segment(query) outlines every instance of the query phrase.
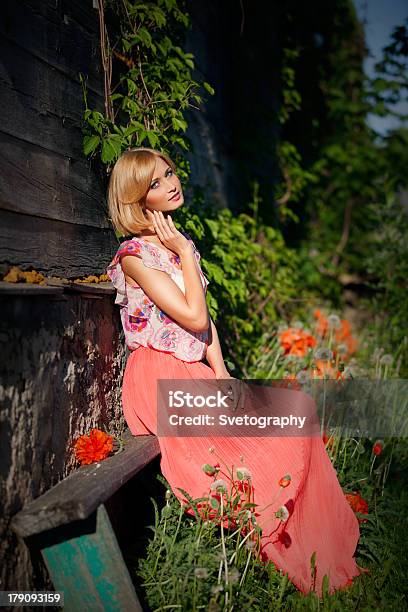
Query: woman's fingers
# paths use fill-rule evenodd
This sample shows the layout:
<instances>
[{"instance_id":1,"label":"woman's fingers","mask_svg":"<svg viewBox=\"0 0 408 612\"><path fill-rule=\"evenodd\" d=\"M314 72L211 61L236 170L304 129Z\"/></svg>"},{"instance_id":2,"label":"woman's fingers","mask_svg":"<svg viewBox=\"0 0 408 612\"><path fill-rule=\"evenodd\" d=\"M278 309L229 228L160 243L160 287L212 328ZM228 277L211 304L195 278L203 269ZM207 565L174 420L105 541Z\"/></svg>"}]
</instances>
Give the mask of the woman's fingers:
<instances>
[{"instance_id":1,"label":"woman's fingers","mask_svg":"<svg viewBox=\"0 0 408 612\"><path fill-rule=\"evenodd\" d=\"M236 409L236 400L234 386L235 385L231 384L230 379L218 379L218 385L220 388L221 393L226 396L227 396L228 400L231 400L231 407L233 411Z\"/></svg>"},{"instance_id":2,"label":"woman's fingers","mask_svg":"<svg viewBox=\"0 0 408 612\"><path fill-rule=\"evenodd\" d=\"M169 239L173 236L168 223L164 217L163 213L159 210L157 213L157 219L164 237L166 238L164 239Z\"/></svg>"},{"instance_id":3,"label":"woman's fingers","mask_svg":"<svg viewBox=\"0 0 408 612\"><path fill-rule=\"evenodd\" d=\"M178 231L173 222L173 221L170 214L167 219L168 219L168 222L169 226L174 233L176 233Z\"/></svg>"},{"instance_id":4,"label":"woman's fingers","mask_svg":"<svg viewBox=\"0 0 408 612\"><path fill-rule=\"evenodd\" d=\"M157 211L154 210L153 213L154 220L154 224L155 230L158 236L161 241L163 240L163 236L161 226L159 222Z\"/></svg>"},{"instance_id":5,"label":"woman's fingers","mask_svg":"<svg viewBox=\"0 0 408 612\"><path fill-rule=\"evenodd\" d=\"M157 234L162 242L166 241L169 238L168 233L165 226L166 225L161 212L155 211L154 210L157 224L157 226L161 232Z\"/></svg>"},{"instance_id":6,"label":"woman's fingers","mask_svg":"<svg viewBox=\"0 0 408 612\"><path fill-rule=\"evenodd\" d=\"M241 379L232 378L230 383L223 381L226 386L226 390L225 392L232 401L232 410L235 411L238 409L244 410L247 397L247 393L248 389L244 381L240 380Z\"/></svg>"}]
</instances>

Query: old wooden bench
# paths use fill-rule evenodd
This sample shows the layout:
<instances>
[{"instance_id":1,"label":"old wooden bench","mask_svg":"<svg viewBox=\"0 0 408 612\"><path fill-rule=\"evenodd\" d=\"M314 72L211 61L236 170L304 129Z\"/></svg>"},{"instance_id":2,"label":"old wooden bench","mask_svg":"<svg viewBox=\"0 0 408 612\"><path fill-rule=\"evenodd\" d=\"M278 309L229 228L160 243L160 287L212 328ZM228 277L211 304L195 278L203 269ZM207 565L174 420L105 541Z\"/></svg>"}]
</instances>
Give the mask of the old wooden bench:
<instances>
[{"instance_id":1,"label":"old wooden bench","mask_svg":"<svg viewBox=\"0 0 408 612\"><path fill-rule=\"evenodd\" d=\"M101 462L81 467L42 495L31 502L13 517L11 527L20 537L25 538L28 545L35 543L36 548L40 550L56 591L64 591L64 610L71 611L86 610L99 611L143 611L120 548L106 508L106 503L122 486L159 455L160 450L157 438L151 435L133 437L128 430L123 436L124 444L123 451Z\"/></svg>"}]
</instances>

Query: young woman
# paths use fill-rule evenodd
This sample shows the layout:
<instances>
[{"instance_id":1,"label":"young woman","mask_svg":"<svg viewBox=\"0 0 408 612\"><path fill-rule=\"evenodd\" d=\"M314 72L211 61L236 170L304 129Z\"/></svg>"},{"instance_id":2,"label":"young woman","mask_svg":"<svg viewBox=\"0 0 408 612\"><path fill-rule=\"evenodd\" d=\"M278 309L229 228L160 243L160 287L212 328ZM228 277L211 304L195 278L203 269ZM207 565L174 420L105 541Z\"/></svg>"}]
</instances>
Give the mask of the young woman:
<instances>
[{"instance_id":1,"label":"young woman","mask_svg":"<svg viewBox=\"0 0 408 612\"><path fill-rule=\"evenodd\" d=\"M133 236L121 244L107 271L117 291L116 302L119 306L127 346L130 351L123 379L122 396L124 416L133 435L157 434L157 381L161 379L186 379L192 382L207 379L232 379L225 366L216 328L209 315L206 303L207 279L200 268L200 255L189 235L176 229L171 214L184 203L183 192L172 161L167 155L149 148L137 148L125 151L116 163L111 175L108 195L110 214L114 227L125 236ZM273 561L303 593L313 589L321 595L324 574L329 576L330 592L350 584L361 571L353 557L359 537L358 521L344 496L333 467L320 437L159 437L162 473L181 502L185 499L177 487L184 489L194 498L207 495L211 481L201 467L213 459L209 453L212 446L225 465L239 467L243 455L250 477L258 508L267 508L256 518L262 530L262 559ZM315 552L316 570L313 577L309 565ZM280 518L274 514L279 507L284 508ZM285 474L291 477L282 483ZM298 393L286 389L287 394ZM202 361L205 357L210 367Z\"/></svg>"}]
</instances>

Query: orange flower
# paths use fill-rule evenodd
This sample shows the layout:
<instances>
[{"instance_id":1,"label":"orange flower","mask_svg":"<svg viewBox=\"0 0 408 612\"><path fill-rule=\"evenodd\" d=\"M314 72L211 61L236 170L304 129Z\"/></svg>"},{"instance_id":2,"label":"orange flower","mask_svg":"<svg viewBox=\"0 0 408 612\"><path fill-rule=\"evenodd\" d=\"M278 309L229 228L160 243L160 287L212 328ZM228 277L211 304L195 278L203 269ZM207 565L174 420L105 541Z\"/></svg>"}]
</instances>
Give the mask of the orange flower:
<instances>
[{"instance_id":1,"label":"orange flower","mask_svg":"<svg viewBox=\"0 0 408 612\"><path fill-rule=\"evenodd\" d=\"M280 342L285 351L285 355L294 355L302 357L306 355L309 347L314 347L316 344L316 339L311 335L302 329L289 328L280 334Z\"/></svg>"},{"instance_id":2,"label":"orange flower","mask_svg":"<svg viewBox=\"0 0 408 612\"><path fill-rule=\"evenodd\" d=\"M348 355L355 353L357 348L357 341L351 334L351 327L350 323L346 320L342 318L340 328L335 331L335 339L337 343L343 343L347 345L348 351Z\"/></svg>"},{"instance_id":3,"label":"orange flower","mask_svg":"<svg viewBox=\"0 0 408 612\"><path fill-rule=\"evenodd\" d=\"M350 322L344 319L341 319L341 323L340 327L336 330L335 335L336 341L338 342L342 342L351 335L351 327Z\"/></svg>"},{"instance_id":4,"label":"orange flower","mask_svg":"<svg viewBox=\"0 0 408 612\"><path fill-rule=\"evenodd\" d=\"M313 370L313 378L319 378L325 376L331 379L339 380L344 380L344 374L340 371L333 367L329 362L322 360L316 360L316 364L317 368Z\"/></svg>"},{"instance_id":5,"label":"orange flower","mask_svg":"<svg viewBox=\"0 0 408 612\"><path fill-rule=\"evenodd\" d=\"M350 336L350 337L345 340L345 342L348 348L348 356L349 356L355 353L357 349L358 344L356 339Z\"/></svg>"},{"instance_id":6,"label":"orange flower","mask_svg":"<svg viewBox=\"0 0 408 612\"><path fill-rule=\"evenodd\" d=\"M351 334L351 324L345 319L341 319L339 328L334 331L334 339L336 343L344 343L347 347L347 355L349 356L355 353L357 349L357 341ZM316 333L321 339L328 335L329 329L329 324L328 320L319 309L315 309L312 314L316 320ZM333 347L333 352L336 353L335 347Z\"/></svg>"},{"instance_id":7,"label":"orange flower","mask_svg":"<svg viewBox=\"0 0 408 612\"><path fill-rule=\"evenodd\" d=\"M360 493L352 493L344 494L347 500L353 511L364 514L368 514L368 505L366 501L361 497ZM363 519L359 518L359 523L366 523L368 519Z\"/></svg>"},{"instance_id":8,"label":"orange flower","mask_svg":"<svg viewBox=\"0 0 408 612\"><path fill-rule=\"evenodd\" d=\"M328 322L327 318L323 315L319 309L315 309L313 313L313 317L317 319L316 324L316 332L321 338L325 335L328 330Z\"/></svg>"},{"instance_id":9,"label":"orange flower","mask_svg":"<svg viewBox=\"0 0 408 612\"><path fill-rule=\"evenodd\" d=\"M113 437L98 429L94 428L90 432L89 436L83 435L78 438L75 444L75 455L77 460L83 465L91 464L91 463L102 460L109 456L113 449Z\"/></svg>"},{"instance_id":10,"label":"orange flower","mask_svg":"<svg viewBox=\"0 0 408 612\"><path fill-rule=\"evenodd\" d=\"M290 485L291 480L291 476L288 474L285 475L285 476L280 479L278 485L284 488L285 488Z\"/></svg>"}]
</instances>

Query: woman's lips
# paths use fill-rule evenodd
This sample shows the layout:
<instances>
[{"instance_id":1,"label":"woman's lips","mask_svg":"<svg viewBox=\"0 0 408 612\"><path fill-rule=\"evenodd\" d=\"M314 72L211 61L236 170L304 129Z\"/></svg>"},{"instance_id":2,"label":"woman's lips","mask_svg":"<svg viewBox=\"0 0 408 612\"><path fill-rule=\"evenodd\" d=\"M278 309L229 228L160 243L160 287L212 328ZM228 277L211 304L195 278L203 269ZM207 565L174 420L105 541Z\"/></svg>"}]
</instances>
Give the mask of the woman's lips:
<instances>
[{"instance_id":1,"label":"woman's lips","mask_svg":"<svg viewBox=\"0 0 408 612\"><path fill-rule=\"evenodd\" d=\"M178 192L168 201L176 201L180 199L180 192Z\"/></svg>"}]
</instances>

